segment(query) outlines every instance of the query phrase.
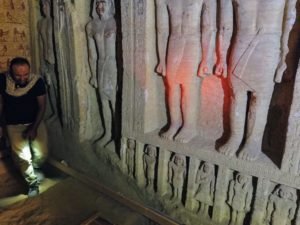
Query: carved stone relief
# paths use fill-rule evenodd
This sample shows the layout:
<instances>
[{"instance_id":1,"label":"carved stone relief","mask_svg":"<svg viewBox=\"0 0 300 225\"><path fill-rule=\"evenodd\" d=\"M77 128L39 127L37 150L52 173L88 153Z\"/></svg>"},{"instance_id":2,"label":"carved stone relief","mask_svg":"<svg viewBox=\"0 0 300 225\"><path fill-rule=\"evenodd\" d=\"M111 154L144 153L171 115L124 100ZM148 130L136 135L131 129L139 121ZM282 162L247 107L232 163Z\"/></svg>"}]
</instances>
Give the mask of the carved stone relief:
<instances>
[{"instance_id":1,"label":"carved stone relief","mask_svg":"<svg viewBox=\"0 0 300 225\"><path fill-rule=\"evenodd\" d=\"M219 152L228 155L234 155L240 147L239 158L246 160L254 160L258 158L262 150L262 140L267 119L269 106L274 86L274 82L281 82L283 73L286 68L285 58L288 52L288 39L291 28L295 20L295 0L249 1L248 2L242 1L223 0L220 2L221 6L218 43L219 47L217 52L218 60L215 73L228 78L232 89L230 117L231 125L231 135L227 143L219 148ZM226 65L226 57L229 46L231 47L230 55L228 65ZM241 144L244 135L245 137L245 143ZM237 21L233 22L234 14ZM279 18L276 20L271 18Z\"/></svg>"},{"instance_id":2,"label":"carved stone relief","mask_svg":"<svg viewBox=\"0 0 300 225\"><path fill-rule=\"evenodd\" d=\"M154 191L155 189L155 175L157 160L157 151L156 147L151 145L147 145L145 151L143 158L144 171L147 182L146 181L146 186L148 190Z\"/></svg>"},{"instance_id":3,"label":"carved stone relief","mask_svg":"<svg viewBox=\"0 0 300 225\"><path fill-rule=\"evenodd\" d=\"M266 216L265 220L266 224L271 225L290 225L292 220L294 219L297 206L296 204L297 200L297 194L295 189L284 185L278 185L270 196L268 202L266 212Z\"/></svg>"},{"instance_id":4,"label":"carved stone relief","mask_svg":"<svg viewBox=\"0 0 300 225\"><path fill-rule=\"evenodd\" d=\"M195 182L198 186L197 190L194 197L199 203L198 213L202 215L204 217L208 217L209 215L209 207L213 206L214 199L215 183L215 170L214 165L210 164L211 163L204 162L200 167L197 173L196 180Z\"/></svg>"},{"instance_id":5,"label":"carved stone relief","mask_svg":"<svg viewBox=\"0 0 300 225\"><path fill-rule=\"evenodd\" d=\"M176 1L156 1L157 15L157 31L159 64L156 69L157 73L163 76L165 80L165 84L167 104L170 120L167 131L162 131L161 137L166 139L173 140L184 143L188 142L196 136L198 131L197 122L197 115L200 91L201 76L211 73L211 65L207 65L208 61L209 51L213 50L210 45L212 38L210 30L212 25L211 17L216 15L211 15L210 4L214 1L193 2L187 1L183 2L178 0Z\"/></svg>"},{"instance_id":6,"label":"carved stone relief","mask_svg":"<svg viewBox=\"0 0 300 225\"><path fill-rule=\"evenodd\" d=\"M75 121L77 110L76 106L77 100L77 93L75 92L74 79L75 72L74 61L73 28L72 13L74 9L71 2L68 0L57 0L53 2L54 6L54 18L55 42L57 62L59 77L60 104L62 118L61 118L63 126L71 130L75 128Z\"/></svg>"},{"instance_id":7,"label":"carved stone relief","mask_svg":"<svg viewBox=\"0 0 300 225\"><path fill-rule=\"evenodd\" d=\"M231 209L230 225L239 225L243 224L243 223L246 213L250 211L253 191L252 182L252 178L249 176L238 173L235 178L235 179L230 181L229 188L227 203L230 205Z\"/></svg>"},{"instance_id":8,"label":"carved stone relief","mask_svg":"<svg viewBox=\"0 0 300 225\"><path fill-rule=\"evenodd\" d=\"M216 1L205 1L201 2L189 1L170 1L165 0L161 1L156 1L157 29L157 41L159 61L156 72L164 77L165 85L167 111L169 114L169 122L167 130L162 130L160 136L166 139L186 143L193 139L198 133L198 113L200 97L201 77L211 73L212 67L209 60L210 52L214 50L211 45L214 43L212 32L214 28L215 15L209 10L216 8Z\"/></svg>"},{"instance_id":9,"label":"carved stone relief","mask_svg":"<svg viewBox=\"0 0 300 225\"><path fill-rule=\"evenodd\" d=\"M88 51L89 63L92 76L90 80L90 84L97 89L101 102L99 105L103 120L104 134L100 141L100 145L104 146L113 140L114 133L113 126L115 119L115 109L117 85L117 69L115 52L116 44L116 22L114 18L115 10L114 1L110 0L106 0L102 1L98 0L94 0L93 5L92 20L87 24L86 29L88 44Z\"/></svg>"},{"instance_id":10,"label":"carved stone relief","mask_svg":"<svg viewBox=\"0 0 300 225\"><path fill-rule=\"evenodd\" d=\"M131 139L129 139L127 140L126 157L127 171L129 176L132 178L134 178L135 162L135 151L136 145L135 140Z\"/></svg>"},{"instance_id":11,"label":"carved stone relief","mask_svg":"<svg viewBox=\"0 0 300 225\"><path fill-rule=\"evenodd\" d=\"M40 5L43 16L43 18L38 21L39 45L40 55L39 60L40 58L40 68L39 73L45 78L47 85L48 89L49 103L51 110L51 112L46 115L49 119L54 117L54 115L57 115L58 88L57 78L55 72L55 62L54 45L53 20L51 14L52 5L50 0L42 0Z\"/></svg>"},{"instance_id":12,"label":"carved stone relief","mask_svg":"<svg viewBox=\"0 0 300 225\"><path fill-rule=\"evenodd\" d=\"M186 176L186 157L182 155L178 154L176 154L172 156L171 160L168 165L168 183L171 185L172 189L172 195L171 200L176 203L181 203L182 201L182 193L185 180Z\"/></svg>"}]
</instances>

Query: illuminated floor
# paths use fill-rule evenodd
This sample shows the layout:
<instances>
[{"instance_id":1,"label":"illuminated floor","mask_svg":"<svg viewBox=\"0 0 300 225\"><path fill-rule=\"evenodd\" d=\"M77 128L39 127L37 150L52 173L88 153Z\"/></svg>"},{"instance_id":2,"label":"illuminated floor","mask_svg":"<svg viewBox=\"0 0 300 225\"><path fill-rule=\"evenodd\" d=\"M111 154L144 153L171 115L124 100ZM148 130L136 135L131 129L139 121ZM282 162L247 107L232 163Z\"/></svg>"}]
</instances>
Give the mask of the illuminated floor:
<instances>
[{"instance_id":1,"label":"illuminated floor","mask_svg":"<svg viewBox=\"0 0 300 225\"><path fill-rule=\"evenodd\" d=\"M0 199L0 208L2 207L6 207L10 205L19 201L27 198L27 196L24 192L24 194L19 194L14 196L6 197ZM53 186L62 180L60 179L62 178L46 178L40 186L40 193L42 193L49 189L49 188Z\"/></svg>"},{"instance_id":2,"label":"illuminated floor","mask_svg":"<svg viewBox=\"0 0 300 225\"><path fill-rule=\"evenodd\" d=\"M22 178L16 172L11 164L0 160L0 180L5 182L0 182L0 225L34 225L38 224L49 225L89 225L98 224L107 225L111 224L134 225L139 225L144 224L145 218L120 205L112 200L100 194L93 189L86 186L74 178L66 177L50 178L46 178L41 185L41 194L32 198L27 198L26 194L26 185L22 182Z\"/></svg>"}]
</instances>

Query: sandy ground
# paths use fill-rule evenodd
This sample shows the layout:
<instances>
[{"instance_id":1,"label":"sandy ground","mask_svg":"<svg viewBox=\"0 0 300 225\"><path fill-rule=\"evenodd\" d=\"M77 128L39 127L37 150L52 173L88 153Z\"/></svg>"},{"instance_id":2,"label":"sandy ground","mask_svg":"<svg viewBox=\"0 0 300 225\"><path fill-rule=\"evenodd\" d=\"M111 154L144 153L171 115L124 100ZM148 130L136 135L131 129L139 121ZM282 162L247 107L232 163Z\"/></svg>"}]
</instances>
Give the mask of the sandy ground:
<instances>
[{"instance_id":1,"label":"sandy ground","mask_svg":"<svg viewBox=\"0 0 300 225\"><path fill-rule=\"evenodd\" d=\"M143 217L133 212L100 194L96 191L86 186L73 178L67 177L56 177L48 178L42 183L41 188L42 193L38 196L33 198L28 198L25 194L27 190L20 176L10 163L4 163L3 160L0 160L0 213L0 225L77 225L81 224L89 218L96 214L112 224L125 225L137 225L148 224L148 221ZM98 224L109 224L104 222Z\"/></svg>"}]
</instances>

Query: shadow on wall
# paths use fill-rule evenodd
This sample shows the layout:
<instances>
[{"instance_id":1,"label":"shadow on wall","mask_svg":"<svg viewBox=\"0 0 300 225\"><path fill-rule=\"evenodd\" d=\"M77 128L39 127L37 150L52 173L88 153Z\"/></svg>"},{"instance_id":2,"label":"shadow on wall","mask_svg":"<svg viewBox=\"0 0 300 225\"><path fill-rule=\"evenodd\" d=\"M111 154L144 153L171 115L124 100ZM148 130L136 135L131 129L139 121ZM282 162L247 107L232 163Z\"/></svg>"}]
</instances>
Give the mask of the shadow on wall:
<instances>
[{"instance_id":1,"label":"shadow on wall","mask_svg":"<svg viewBox=\"0 0 300 225\"><path fill-rule=\"evenodd\" d=\"M290 50L286 58L287 68L285 72L283 77L283 81L279 84L275 84L272 99L270 105L268 118L266 127L264 135L263 146L263 152L279 167L280 167L284 152L290 110L293 98L295 77L297 70L300 54L300 41L299 43L300 37L300 1L297 1L296 9L297 9L296 21L290 33L288 46Z\"/></svg>"}]
</instances>

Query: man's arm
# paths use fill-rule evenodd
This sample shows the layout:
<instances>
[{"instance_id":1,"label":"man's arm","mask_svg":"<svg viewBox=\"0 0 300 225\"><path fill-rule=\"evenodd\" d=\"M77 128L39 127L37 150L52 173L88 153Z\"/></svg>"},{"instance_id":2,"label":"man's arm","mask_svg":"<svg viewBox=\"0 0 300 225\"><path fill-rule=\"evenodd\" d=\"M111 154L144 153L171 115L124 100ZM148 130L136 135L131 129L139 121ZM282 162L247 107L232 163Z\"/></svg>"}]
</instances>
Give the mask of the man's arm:
<instances>
[{"instance_id":1,"label":"man's arm","mask_svg":"<svg viewBox=\"0 0 300 225\"><path fill-rule=\"evenodd\" d=\"M198 70L198 76L202 77L206 77L204 76L212 74L213 61L212 63L213 57L215 50L215 44L216 22L216 10L217 8L216 1L206 0L204 3L203 8L203 12L201 22L202 20L201 29L201 40L202 56L201 63Z\"/></svg>"},{"instance_id":2,"label":"man's arm","mask_svg":"<svg viewBox=\"0 0 300 225\"><path fill-rule=\"evenodd\" d=\"M227 56L227 52L229 48L232 35L233 31L233 9L232 0L220 0L220 13L219 17L220 19L220 23L218 26L217 47L217 62L215 72L216 75L222 75L223 77L227 77L227 64L226 60Z\"/></svg>"},{"instance_id":3,"label":"man's arm","mask_svg":"<svg viewBox=\"0 0 300 225\"><path fill-rule=\"evenodd\" d=\"M1 94L0 97L0 138L4 137L3 136L3 130L4 122L3 107L3 98Z\"/></svg>"},{"instance_id":4,"label":"man's arm","mask_svg":"<svg viewBox=\"0 0 300 225\"><path fill-rule=\"evenodd\" d=\"M287 0L285 6L283 22L282 34L281 39L281 51L280 60L276 71L275 80L276 83L281 83L283 74L287 67L285 60L286 60L286 56L289 50L288 47L288 40L290 32L295 22L296 18L296 0Z\"/></svg>"},{"instance_id":5,"label":"man's arm","mask_svg":"<svg viewBox=\"0 0 300 225\"><path fill-rule=\"evenodd\" d=\"M157 25L157 44L159 61L158 65L155 71L163 76L166 76L166 58L167 44L169 33L169 23L167 6L165 2L165 0L156 0L156 5Z\"/></svg>"},{"instance_id":6,"label":"man's arm","mask_svg":"<svg viewBox=\"0 0 300 225\"><path fill-rule=\"evenodd\" d=\"M45 66L43 47L43 41L41 31L41 21L39 21L37 26L38 30L38 37L39 53L40 67L39 71L42 76L46 75L45 74Z\"/></svg>"},{"instance_id":7,"label":"man's arm","mask_svg":"<svg viewBox=\"0 0 300 225\"><path fill-rule=\"evenodd\" d=\"M91 34L92 26L91 22L89 22L86 27L87 40L88 44L88 60L91 74L90 83L93 87L97 88L97 56L95 43L93 38Z\"/></svg>"},{"instance_id":8,"label":"man's arm","mask_svg":"<svg viewBox=\"0 0 300 225\"><path fill-rule=\"evenodd\" d=\"M44 116L46 107L46 95L40 95L42 96L37 96L38 106L38 112L35 120L28 128L25 132L24 134L24 138L28 138L30 140L34 140L37 134L37 130Z\"/></svg>"}]
</instances>

